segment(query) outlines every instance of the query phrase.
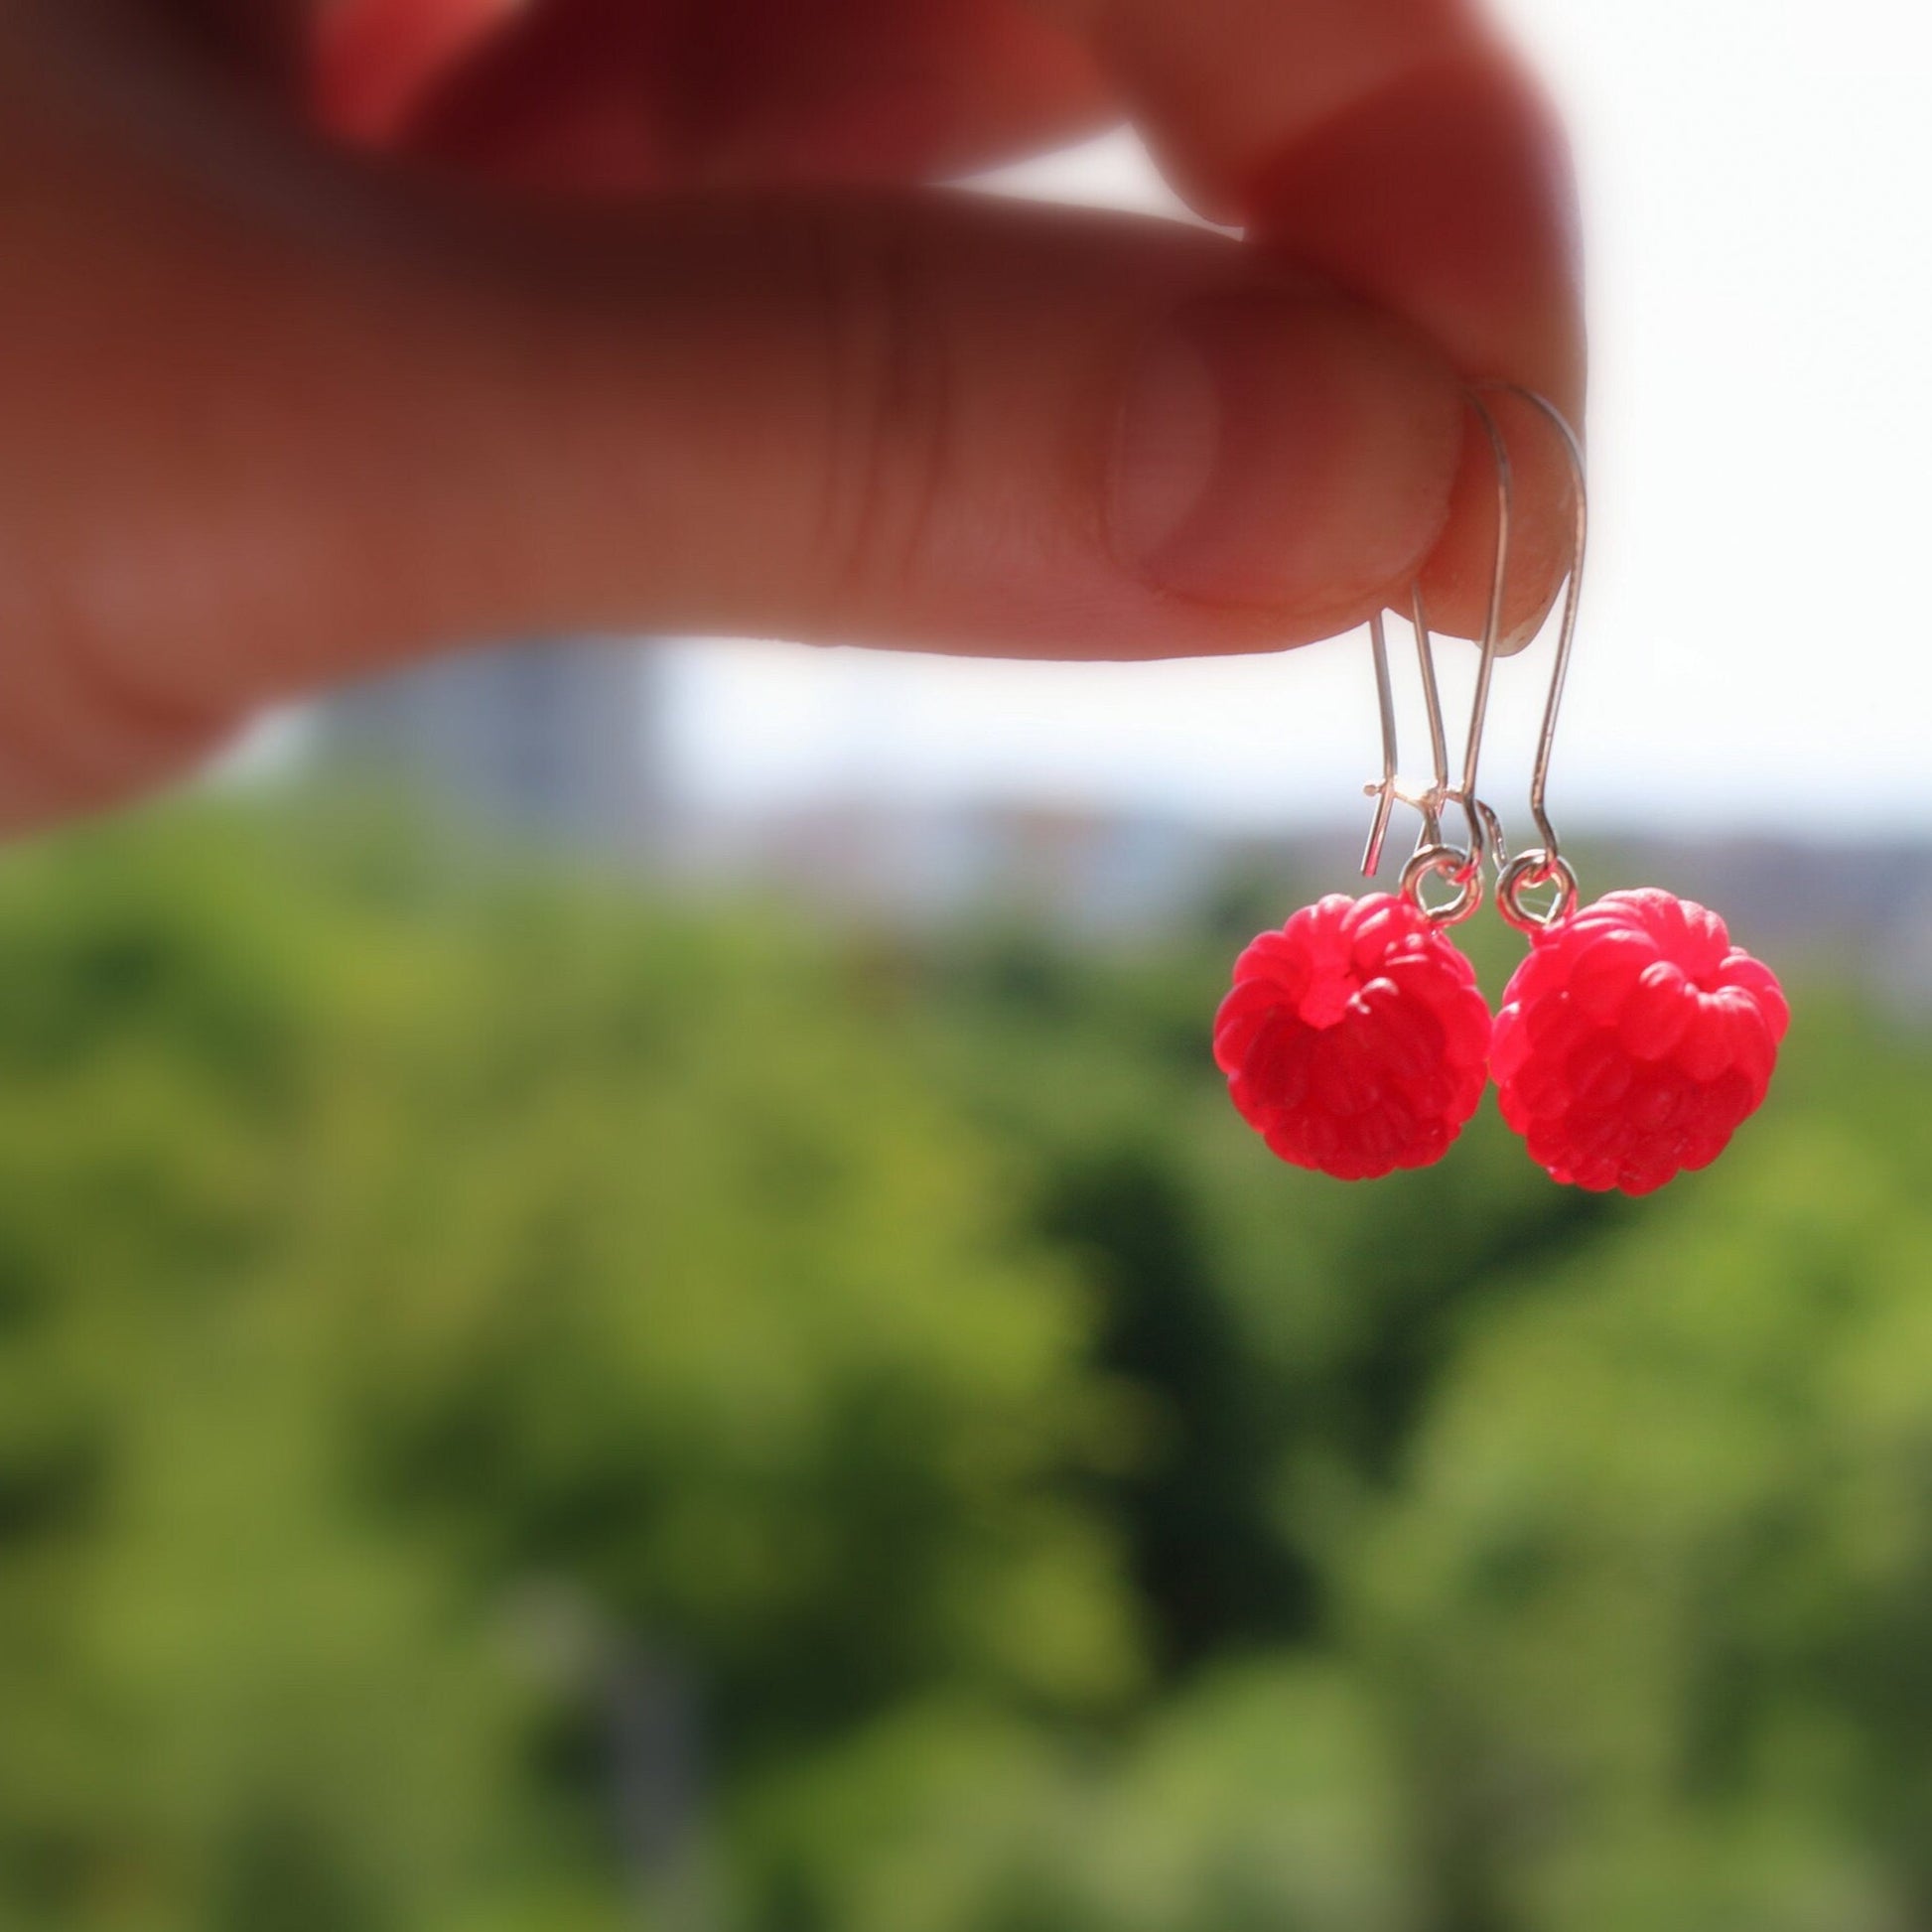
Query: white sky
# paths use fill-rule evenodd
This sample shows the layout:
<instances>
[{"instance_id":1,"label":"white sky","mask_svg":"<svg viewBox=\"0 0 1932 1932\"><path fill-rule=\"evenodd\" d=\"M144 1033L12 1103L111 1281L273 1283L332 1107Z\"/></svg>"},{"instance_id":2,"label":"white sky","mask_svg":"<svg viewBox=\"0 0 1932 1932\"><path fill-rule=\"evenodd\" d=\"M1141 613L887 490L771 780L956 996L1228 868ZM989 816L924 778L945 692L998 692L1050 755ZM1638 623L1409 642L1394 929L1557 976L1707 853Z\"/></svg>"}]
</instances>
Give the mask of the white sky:
<instances>
[{"instance_id":1,"label":"white sky","mask_svg":"<svg viewBox=\"0 0 1932 1932\"><path fill-rule=\"evenodd\" d=\"M1593 346L1591 568L1552 796L1560 818L1790 831L1932 830L1932 770L1925 754L1932 642L1919 579L1932 517L1932 7L1894 0L1511 0L1501 10L1519 24L1573 117L1585 192ZM830 792L924 798L992 793L1143 807L1267 826L1351 811L1378 759L1365 644L1359 636L1278 658L1125 666L1028 666L704 641L674 648L671 729L676 783L697 802L770 806ZM1134 143L1122 137L1017 171L1014 187L1157 210L1171 206ZM1507 746L1527 736L1550 646L1502 668L1495 802L1509 807Z\"/></svg>"}]
</instances>

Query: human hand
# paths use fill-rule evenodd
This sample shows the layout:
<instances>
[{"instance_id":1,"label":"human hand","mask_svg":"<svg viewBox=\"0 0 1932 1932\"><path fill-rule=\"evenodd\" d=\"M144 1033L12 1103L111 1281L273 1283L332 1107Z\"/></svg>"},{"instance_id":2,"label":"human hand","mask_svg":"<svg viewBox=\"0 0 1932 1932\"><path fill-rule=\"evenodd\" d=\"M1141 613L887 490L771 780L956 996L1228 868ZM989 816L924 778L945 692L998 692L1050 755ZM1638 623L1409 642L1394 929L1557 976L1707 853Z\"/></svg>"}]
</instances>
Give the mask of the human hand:
<instances>
[{"instance_id":1,"label":"human hand","mask_svg":"<svg viewBox=\"0 0 1932 1932\"><path fill-rule=\"evenodd\" d=\"M1488 568L1488 454L1465 431L1458 376L1507 376L1579 414L1583 363L1567 173L1547 109L1464 0L12 0L0 10L0 248L10 294L0 344L1 823L26 824L125 795L187 766L259 704L469 639L567 630L750 633L1029 655L1126 657L1280 647L1348 628L1422 573L1435 613L1465 635L1478 623ZM1095 129L1129 114L1195 207L1249 236L974 199L916 185ZM1554 590L1564 538L1558 457L1532 424L1508 422L1528 506L1510 621L1530 620Z\"/></svg>"}]
</instances>

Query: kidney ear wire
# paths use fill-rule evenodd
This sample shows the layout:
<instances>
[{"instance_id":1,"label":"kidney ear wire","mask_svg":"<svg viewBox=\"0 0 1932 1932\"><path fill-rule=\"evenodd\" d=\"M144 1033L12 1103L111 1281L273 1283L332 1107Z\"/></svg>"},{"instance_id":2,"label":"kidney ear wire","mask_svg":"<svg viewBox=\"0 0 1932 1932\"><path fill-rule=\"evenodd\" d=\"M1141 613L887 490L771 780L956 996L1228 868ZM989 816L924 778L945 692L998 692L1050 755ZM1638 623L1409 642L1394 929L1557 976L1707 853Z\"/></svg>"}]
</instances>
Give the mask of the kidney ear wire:
<instances>
[{"instance_id":1,"label":"kidney ear wire","mask_svg":"<svg viewBox=\"0 0 1932 1932\"><path fill-rule=\"evenodd\" d=\"M1514 478L1507 449L1492 414L1472 389L1466 397L1490 444L1496 480L1496 543L1460 779L1450 781L1446 727L1430 622L1420 583L1411 585L1411 616L1432 750L1433 775L1429 785L1419 788L1398 778L1398 732L1384 617L1380 612L1370 619L1370 631L1382 735L1383 776L1363 789L1377 801L1362 865L1364 877L1378 872L1394 805L1406 803L1422 815L1422 831L1400 879L1403 894L1437 925L1456 924L1470 916L1483 901L1483 864L1504 862L1501 823L1476 791L1508 574ZM1443 812L1451 803L1461 808L1465 842L1459 847L1444 837ZM1431 879L1445 879L1455 889L1449 900L1432 906L1424 895Z\"/></svg>"},{"instance_id":2,"label":"kidney ear wire","mask_svg":"<svg viewBox=\"0 0 1932 1932\"><path fill-rule=\"evenodd\" d=\"M1422 813L1423 829L1418 848L1442 844L1441 809L1449 791L1447 735L1420 585L1411 587L1412 612L1421 683L1426 706L1433 759L1431 783L1420 791L1399 777L1398 731L1384 613L1377 611L1369 621L1372 658L1375 672L1382 747L1381 780L1364 785L1364 793L1377 799L1361 866L1363 877L1373 877L1379 870L1395 806L1404 803Z\"/></svg>"},{"instance_id":3,"label":"kidney ear wire","mask_svg":"<svg viewBox=\"0 0 1932 1932\"><path fill-rule=\"evenodd\" d=\"M1544 397L1514 382L1487 381L1471 385L1465 396L1490 446L1496 486L1496 539L1460 778L1449 779L1446 730L1430 625L1419 584L1411 587L1411 614L1433 757L1432 779L1422 787L1400 779L1397 721L1384 616L1378 612L1369 621L1382 739L1382 777L1363 788L1376 802L1362 865L1364 877L1378 872L1395 805L1408 804L1423 818L1418 845L1402 871L1402 892L1436 924L1453 924L1469 917L1482 901L1484 864L1494 872L1499 908L1511 923L1531 931L1565 916L1577 903L1578 883L1548 812L1547 791L1555 740L1575 638L1587 531L1587 503L1581 445L1563 414ZM1514 476L1507 445L1483 394L1508 393L1540 411L1560 435L1570 473L1575 512L1561 630L1531 777L1529 804L1541 843L1510 858L1500 818L1478 793L1478 781L1511 559ZM1452 803L1463 813L1464 843L1458 847L1444 837L1443 813ZM1427 902L1424 889L1438 877L1454 887L1453 897L1437 906ZM1525 895L1555 884L1558 896L1546 909L1532 907Z\"/></svg>"},{"instance_id":4,"label":"kidney ear wire","mask_svg":"<svg viewBox=\"0 0 1932 1932\"><path fill-rule=\"evenodd\" d=\"M1478 385L1510 394L1541 412L1557 433L1569 470L1573 509L1571 549L1557 648L1538 737L1529 790L1530 810L1541 842L1502 865L1497 884L1499 907L1506 918L1521 929L1532 930L1555 923L1575 909L1580 892L1575 872L1563 855L1560 840L1549 814L1547 796L1552 757L1574 648L1588 533L1588 507L1585 464L1580 441L1570 422L1547 398L1519 384L1495 382ZM1555 900L1541 912L1525 903L1523 894L1553 884L1558 888Z\"/></svg>"}]
</instances>

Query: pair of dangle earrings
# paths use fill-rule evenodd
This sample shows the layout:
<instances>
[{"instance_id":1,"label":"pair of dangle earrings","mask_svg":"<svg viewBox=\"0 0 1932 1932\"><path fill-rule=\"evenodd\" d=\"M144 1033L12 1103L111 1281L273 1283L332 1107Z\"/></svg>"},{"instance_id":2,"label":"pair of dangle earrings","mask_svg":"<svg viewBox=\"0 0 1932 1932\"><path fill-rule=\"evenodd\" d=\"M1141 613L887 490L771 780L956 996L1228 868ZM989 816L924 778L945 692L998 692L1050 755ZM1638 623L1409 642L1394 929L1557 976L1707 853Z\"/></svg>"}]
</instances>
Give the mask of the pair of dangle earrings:
<instances>
[{"instance_id":1,"label":"pair of dangle earrings","mask_svg":"<svg viewBox=\"0 0 1932 1932\"><path fill-rule=\"evenodd\" d=\"M1734 945L1717 914L1653 887L1612 893L1585 906L1546 807L1549 766L1578 619L1587 519L1582 451L1567 421L1547 400L1515 385L1490 383L1540 411L1563 441L1575 498L1574 538L1556 656L1533 767L1529 803L1540 843L1510 858L1499 819L1477 792L1478 767L1507 585L1513 486L1507 446L1479 391L1469 401L1493 451L1497 487L1495 558L1461 777L1451 784L1441 701L1422 595L1413 593L1413 621L1434 757L1434 781L1418 790L1397 780L1395 710L1385 630L1379 614L1370 625L1383 739L1383 768L1362 872L1375 876L1396 804L1419 810L1423 834L1395 893L1325 897L1242 951L1214 1026L1213 1048L1237 1109L1282 1160L1343 1178L1370 1178L1439 1161L1471 1116L1493 1076L1503 1117L1557 1181L1641 1195L1714 1161L1766 1094L1789 1013L1771 970ZM1502 916L1531 940L1493 1018L1450 928L1478 910L1488 870ZM1466 832L1461 846L1445 838L1444 813L1455 806Z\"/></svg>"}]
</instances>

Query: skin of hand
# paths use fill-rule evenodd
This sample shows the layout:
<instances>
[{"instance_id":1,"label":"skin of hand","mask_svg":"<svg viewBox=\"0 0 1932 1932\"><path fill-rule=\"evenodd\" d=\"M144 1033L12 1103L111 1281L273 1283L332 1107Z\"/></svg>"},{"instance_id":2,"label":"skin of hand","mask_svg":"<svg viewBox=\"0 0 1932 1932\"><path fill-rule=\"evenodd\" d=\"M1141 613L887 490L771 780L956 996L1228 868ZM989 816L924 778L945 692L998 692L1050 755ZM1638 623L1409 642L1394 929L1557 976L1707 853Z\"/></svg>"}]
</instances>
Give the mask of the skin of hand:
<instances>
[{"instance_id":1,"label":"skin of hand","mask_svg":"<svg viewBox=\"0 0 1932 1932\"><path fill-rule=\"evenodd\" d=\"M1119 658L1279 648L1349 628L1420 577L1442 623L1471 635L1486 593L1494 484L1459 384L1481 374L1528 383L1579 419L1584 362L1569 173L1552 114L1490 26L1461 0L0 0L0 248L10 292L0 343L1 826L25 827L121 799L189 768L260 705L470 640L566 630L751 634L1025 655ZM990 201L930 183L1096 130L1129 117L1211 228ZM1519 634L1555 594L1566 526L1559 453L1529 412L1500 407L1523 505L1508 624Z\"/></svg>"}]
</instances>

